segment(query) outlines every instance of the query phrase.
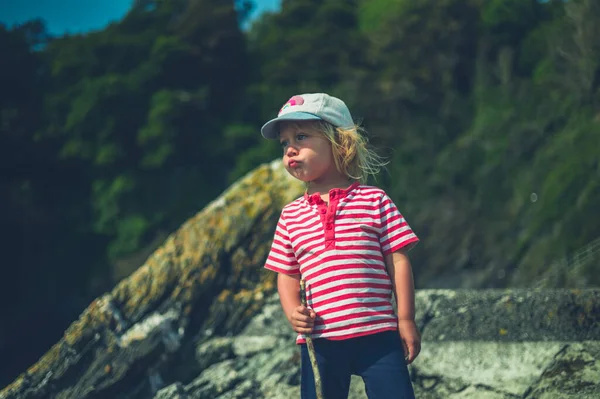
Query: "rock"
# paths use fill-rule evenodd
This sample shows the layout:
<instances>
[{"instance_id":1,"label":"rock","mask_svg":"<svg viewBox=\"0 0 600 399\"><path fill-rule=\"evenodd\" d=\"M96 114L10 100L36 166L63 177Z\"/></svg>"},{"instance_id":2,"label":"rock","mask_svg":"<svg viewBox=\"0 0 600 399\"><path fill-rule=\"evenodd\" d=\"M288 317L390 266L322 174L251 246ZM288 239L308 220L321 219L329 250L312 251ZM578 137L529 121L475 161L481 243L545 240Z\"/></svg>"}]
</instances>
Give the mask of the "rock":
<instances>
[{"instance_id":1,"label":"rock","mask_svg":"<svg viewBox=\"0 0 600 399\"><path fill-rule=\"evenodd\" d=\"M427 290L417 292L418 323L422 332L423 346L421 354L410 368L418 398L570 398L600 397L600 385L589 381L600 381L598 367L600 336L600 290L534 290L514 289L510 290ZM585 348L584 352L574 351L574 348Z\"/></svg>"},{"instance_id":2,"label":"rock","mask_svg":"<svg viewBox=\"0 0 600 399\"><path fill-rule=\"evenodd\" d=\"M236 368L240 366L235 361L231 359L216 364L203 371L201 374L186 387L186 391L193 397L204 398L216 398L226 393L236 390L244 380Z\"/></svg>"},{"instance_id":3,"label":"rock","mask_svg":"<svg viewBox=\"0 0 600 399\"><path fill-rule=\"evenodd\" d=\"M277 340L272 337L268 336L244 336L235 339L233 344L234 352L236 356L245 357L251 356L269 350L274 349L277 345Z\"/></svg>"},{"instance_id":4,"label":"rock","mask_svg":"<svg viewBox=\"0 0 600 399\"><path fill-rule=\"evenodd\" d=\"M597 340L600 335L600 290L537 290L519 289L507 290L488 290L427 290L428 294L419 296L417 305L421 324L427 323L424 339L441 340L490 339L509 342L539 340ZM451 313L446 311L450 308L455 310Z\"/></svg>"},{"instance_id":5,"label":"rock","mask_svg":"<svg viewBox=\"0 0 600 399\"><path fill-rule=\"evenodd\" d=\"M238 333L261 308L265 298L275 291L275 274L261 270L272 240L274 229L282 207L303 193L303 185L291 177L279 161L260 167L240 180L170 236L166 241L138 270L108 293L94 301L66 331L63 338L35 364L0 392L0 398L48 398L151 397L157 390L198 373L203 365L195 363L194 343L211 337Z\"/></svg>"},{"instance_id":6,"label":"rock","mask_svg":"<svg viewBox=\"0 0 600 399\"><path fill-rule=\"evenodd\" d=\"M555 356L551 364L546 368L537 382L530 391L526 398L533 398L546 399L558 397L568 399L593 399L600 397L600 341L589 341L568 344Z\"/></svg>"},{"instance_id":7,"label":"rock","mask_svg":"<svg viewBox=\"0 0 600 399\"><path fill-rule=\"evenodd\" d=\"M154 398L155 399L187 399L188 396L182 384L178 382L162 389L158 391Z\"/></svg>"},{"instance_id":8,"label":"rock","mask_svg":"<svg viewBox=\"0 0 600 399\"><path fill-rule=\"evenodd\" d=\"M357 376L352 376L351 381L351 383L349 391L348 399L362 399L367 398L365 389L364 384L361 378Z\"/></svg>"},{"instance_id":9,"label":"rock","mask_svg":"<svg viewBox=\"0 0 600 399\"><path fill-rule=\"evenodd\" d=\"M196 358L198 370L204 370L217 363L234 357L233 344L233 339L226 337L218 337L205 342L197 347L196 352Z\"/></svg>"},{"instance_id":10,"label":"rock","mask_svg":"<svg viewBox=\"0 0 600 399\"><path fill-rule=\"evenodd\" d=\"M492 392L501 392L505 395L512 395L516 397L523 397L530 387L539 379L541 371L550 365L557 353L561 351L565 344L558 342L508 342L486 341L444 341L432 343L424 341L422 352L413 365L419 378L424 380L422 386L425 390L434 383L430 382L441 376L446 380L459 381L458 388L475 387L485 387Z\"/></svg>"}]
</instances>

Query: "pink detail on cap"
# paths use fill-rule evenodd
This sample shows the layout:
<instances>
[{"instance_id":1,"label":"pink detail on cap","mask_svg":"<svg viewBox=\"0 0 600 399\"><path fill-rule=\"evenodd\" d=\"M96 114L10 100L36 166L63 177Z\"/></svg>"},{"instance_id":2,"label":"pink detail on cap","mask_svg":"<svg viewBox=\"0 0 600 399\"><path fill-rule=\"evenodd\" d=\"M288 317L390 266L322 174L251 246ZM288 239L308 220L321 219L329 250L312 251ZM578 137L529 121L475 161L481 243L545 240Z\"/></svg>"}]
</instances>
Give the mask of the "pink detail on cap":
<instances>
[{"instance_id":1,"label":"pink detail on cap","mask_svg":"<svg viewBox=\"0 0 600 399\"><path fill-rule=\"evenodd\" d=\"M304 103L304 99L301 96L297 95L295 96L294 96L288 100L288 102L290 105L291 106L297 105L301 105Z\"/></svg>"},{"instance_id":2,"label":"pink detail on cap","mask_svg":"<svg viewBox=\"0 0 600 399\"><path fill-rule=\"evenodd\" d=\"M281 109L280 109L279 113L280 115L282 111L288 107L293 106L300 105L304 104L304 100L300 95L296 95L292 97L291 97Z\"/></svg>"}]
</instances>

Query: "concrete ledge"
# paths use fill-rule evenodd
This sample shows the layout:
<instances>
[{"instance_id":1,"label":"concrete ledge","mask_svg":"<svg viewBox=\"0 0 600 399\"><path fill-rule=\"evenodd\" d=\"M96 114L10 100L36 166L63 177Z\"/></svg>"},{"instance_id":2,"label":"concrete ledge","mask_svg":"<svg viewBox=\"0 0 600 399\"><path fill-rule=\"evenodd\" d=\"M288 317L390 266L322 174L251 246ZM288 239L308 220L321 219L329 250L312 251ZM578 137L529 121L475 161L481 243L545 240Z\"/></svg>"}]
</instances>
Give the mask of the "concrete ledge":
<instances>
[{"instance_id":1,"label":"concrete ledge","mask_svg":"<svg viewBox=\"0 0 600 399\"><path fill-rule=\"evenodd\" d=\"M472 341L477 340L506 342L525 341L583 341L600 339L600 290L539 290L511 289L509 290L422 290L417 292L416 303L418 323L422 331L424 341Z\"/></svg>"}]
</instances>

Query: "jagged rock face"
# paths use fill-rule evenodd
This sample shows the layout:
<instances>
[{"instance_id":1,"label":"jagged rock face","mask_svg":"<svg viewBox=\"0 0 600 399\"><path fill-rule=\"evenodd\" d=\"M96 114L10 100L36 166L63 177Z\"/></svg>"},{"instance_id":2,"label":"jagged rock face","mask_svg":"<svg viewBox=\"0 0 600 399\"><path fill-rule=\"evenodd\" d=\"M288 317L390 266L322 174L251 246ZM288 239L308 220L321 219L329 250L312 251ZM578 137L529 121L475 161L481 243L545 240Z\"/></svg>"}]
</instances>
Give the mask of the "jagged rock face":
<instances>
[{"instance_id":1,"label":"jagged rock face","mask_svg":"<svg viewBox=\"0 0 600 399\"><path fill-rule=\"evenodd\" d=\"M300 358L293 333L281 311L275 288L275 275L262 269L281 207L302 193L302 185L288 176L279 161L260 168L248 175L178 230L147 261L139 270L109 293L94 301L69 328L62 339L34 365L0 393L0 399L45 398L214 398L218 399L299 398ZM600 291L553 291L499 290L465 291L433 290L417 292L418 323L423 334L423 351L410 370L418 398L491 398L600 398ZM366 398L361 380L354 378L349 398Z\"/></svg>"},{"instance_id":2,"label":"jagged rock face","mask_svg":"<svg viewBox=\"0 0 600 399\"><path fill-rule=\"evenodd\" d=\"M63 338L34 365L0 393L1 398L148 398L170 381L187 381L196 376L200 366L193 363L195 344L217 335L236 334L262 306L265 299L275 291L275 275L262 269L281 209L285 204L301 195L304 189L302 184L288 175L278 160L258 168L238 182L179 229L131 276L123 281L110 292L94 301L66 331Z\"/></svg>"}]
</instances>

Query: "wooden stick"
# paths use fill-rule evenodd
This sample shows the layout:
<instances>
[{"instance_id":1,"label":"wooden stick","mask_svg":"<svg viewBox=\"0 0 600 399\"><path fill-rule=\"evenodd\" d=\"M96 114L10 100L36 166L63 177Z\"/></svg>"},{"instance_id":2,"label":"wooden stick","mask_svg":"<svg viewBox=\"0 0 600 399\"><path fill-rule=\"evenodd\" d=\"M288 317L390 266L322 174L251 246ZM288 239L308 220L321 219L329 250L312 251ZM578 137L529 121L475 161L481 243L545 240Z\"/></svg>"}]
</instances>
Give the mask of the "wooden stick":
<instances>
[{"instance_id":1,"label":"wooden stick","mask_svg":"<svg viewBox=\"0 0 600 399\"><path fill-rule=\"evenodd\" d=\"M317 399L323 399L322 386L320 374L317 362L313 343L312 338L310 334L305 334L305 337L310 360L314 376L315 386ZM301 279L300 284L301 302L303 306L307 307L306 291L306 287L304 279Z\"/></svg>"}]
</instances>

